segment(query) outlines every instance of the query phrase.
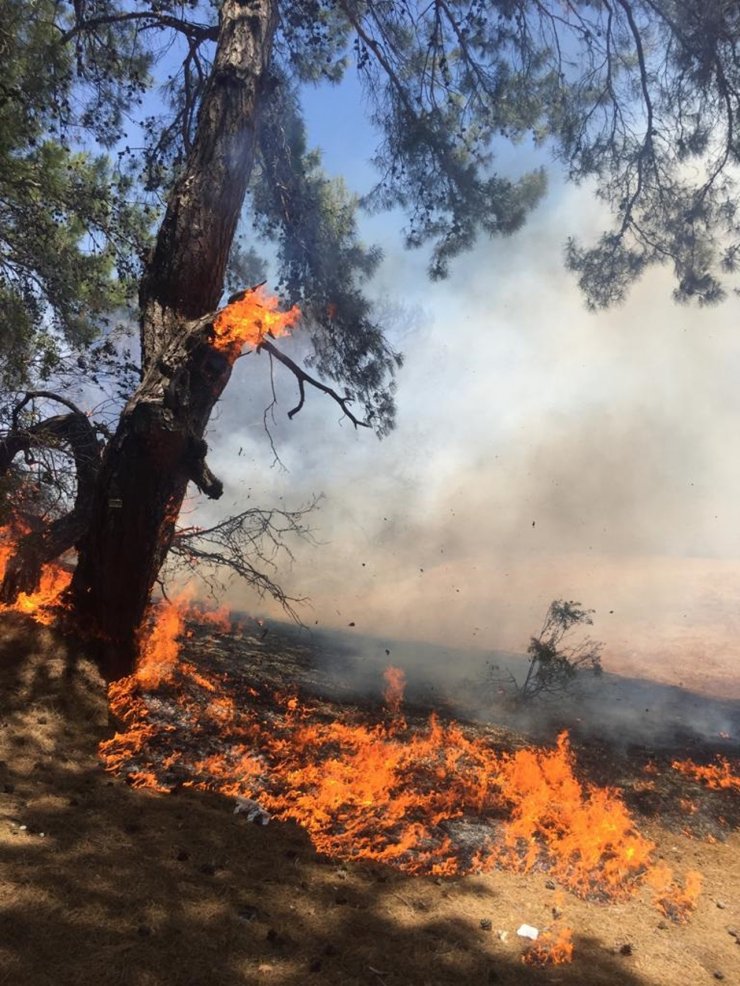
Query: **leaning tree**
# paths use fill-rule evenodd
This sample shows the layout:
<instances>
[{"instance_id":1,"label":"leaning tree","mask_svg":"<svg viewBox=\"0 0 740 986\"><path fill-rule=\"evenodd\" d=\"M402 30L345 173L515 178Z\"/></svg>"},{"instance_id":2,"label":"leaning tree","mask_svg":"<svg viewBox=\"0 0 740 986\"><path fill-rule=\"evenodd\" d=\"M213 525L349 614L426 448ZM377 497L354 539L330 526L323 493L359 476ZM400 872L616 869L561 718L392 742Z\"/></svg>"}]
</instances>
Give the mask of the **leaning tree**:
<instances>
[{"instance_id":1,"label":"leaning tree","mask_svg":"<svg viewBox=\"0 0 740 986\"><path fill-rule=\"evenodd\" d=\"M246 273L259 266L250 237L271 240L279 271L277 286L286 305L299 305L304 333L311 341L310 372L287 357L264 330L270 316L248 292L256 328L251 342L296 374L302 405L307 387L317 386L336 400L353 422L385 434L394 424L393 374L400 361L363 290L380 257L358 240L356 208L405 210L405 245L428 250L430 277L445 277L454 258L481 237L511 234L545 192L541 169L512 180L496 171L496 153L504 142L534 141L552 152L573 181L587 181L612 210L615 223L594 246L568 242L566 258L595 309L618 301L649 264L669 264L675 270L677 300L719 301L740 252L736 186L740 8L728 0L306 0L9 0L0 41L9 72L0 85L3 169L0 179L0 294L5 340L0 347L4 378L22 378L42 347L52 368L64 343L74 346L82 363L116 357L103 323L114 302L137 286L141 371L110 434L96 430L74 406L41 421L27 416L30 394L9 403L0 467L6 482L18 454L45 443L67 443L78 470L72 510L20 538L0 590L5 601L37 584L41 565L74 545L78 558L68 598L78 622L107 643L107 673L113 677L132 669L135 635L172 538L187 484L217 498L223 487L206 463L208 418L229 380L237 349L220 341L224 288L229 270ZM356 72L377 137L377 182L360 202L323 174L319 155L308 148L299 99L302 86L339 82L348 71ZM154 113L147 90L163 84L166 104ZM243 216L247 246L235 235Z\"/></svg>"}]
</instances>

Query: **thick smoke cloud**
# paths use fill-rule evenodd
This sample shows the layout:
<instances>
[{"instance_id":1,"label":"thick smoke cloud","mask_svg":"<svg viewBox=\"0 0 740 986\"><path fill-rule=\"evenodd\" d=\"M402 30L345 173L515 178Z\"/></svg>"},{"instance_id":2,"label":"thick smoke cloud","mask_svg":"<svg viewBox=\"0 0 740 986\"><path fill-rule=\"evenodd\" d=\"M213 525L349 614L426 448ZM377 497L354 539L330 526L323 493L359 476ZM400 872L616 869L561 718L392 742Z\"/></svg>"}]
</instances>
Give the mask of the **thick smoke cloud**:
<instances>
[{"instance_id":1,"label":"thick smoke cloud","mask_svg":"<svg viewBox=\"0 0 740 986\"><path fill-rule=\"evenodd\" d=\"M593 635L606 642L606 666L727 694L737 684L740 578L740 462L735 446L740 409L740 348L733 300L714 310L679 309L671 300L670 271L654 271L639 285L623 308L596 316L587 312L577 287L562 265L562 246L567 233L589 236L601 227L586 191L556 189L522 232L512 239L484 244L457 264L449 281L435 286L425 281L423 257L398 253L395 234L377 224L388 255L374 289L380 298L397 298L407 313L394 321L394 340L408 358L399 378L399 427L381 444L368 432L354 430L325 396L310 392L304 410L290 423L285 414L295 402L295 384L280 366L274 368L278 402L271 431L284 466L274 465L262 414L271 399L269 364L266 355L243 357L210 434L213 464L227 482L222 511L257 504L298 506L316 492L326 496L311 522L319 545L293 545L295 559L279 573L293 593L312 597L303 615L308 625L334 626L455 646L523 650L553 597L574 598L597 610ZM278 610L234 586L228 599L236 608L278 614ZM299 358L303 348L299 334L283 347ZM213 516L211 506L197 508L200 520Z\"/></svg>"}]
</instances>

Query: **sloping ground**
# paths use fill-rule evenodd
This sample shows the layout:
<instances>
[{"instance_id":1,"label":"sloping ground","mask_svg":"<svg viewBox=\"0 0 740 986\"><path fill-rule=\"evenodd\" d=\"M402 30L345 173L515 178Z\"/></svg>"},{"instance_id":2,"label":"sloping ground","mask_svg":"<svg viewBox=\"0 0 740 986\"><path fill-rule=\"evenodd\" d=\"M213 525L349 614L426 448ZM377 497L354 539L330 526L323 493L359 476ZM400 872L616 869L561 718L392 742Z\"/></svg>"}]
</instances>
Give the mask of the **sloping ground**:
<instances>
[{"instance_id":1,"label":"sloping ground","mask_svg":"<svg viewBox=\"0 0 740 986\"><path fill-rule=\"evenodd\" d=\"M730 756L740 753L740 681L735 663L727 661L725 670L736 677L721 684L701 672L707 667L692 654L684 654L670 664L674 685L648 677L660 664L643 663L638 677L615 671L612 655L606 654L604 674L581 673L569 692L537 706L532 716L509 709L501 693L510 688L509 672L521 683L526 676L529 661L525 654L468 649L454 649L421 641L401 640L349 630L306 629L272 621L264 638L255 633L250 644L256 655L263 654L269 669L277 652L292 656L286 673L294 674L302 690L349 701L381 694L383 669L391 662L403 668L407 678L406 698L425 707L447 708L454 715L501 722L544 736L556 733L564 724L583 737L604 739L615 746L641 744L654 747L709 743ZM224 640L220 649L227 663L231 645L237 663L243 643L236 636L231 644Z\"/></svg>"},{"instance_id":2,"label":"sloping ground","mask_svg":"<svg viewBox=\"0 0 740 986\"><path fill-rule=\"evenodd\" d=\"M107 776L96 761L96 744L108 731L102 683L73 644L20 618L4 618L0 628L0 982L15 986L131 984L136 986L277 983L289 986L313 982L350 986L441 986L445 984L532 984L654 986L740 981L740 839L736 832L712 845L663 829L655 816L642 827L677 870L700 869L705 889L690 923L680 926L663 919L648 896L615 905L596 905L548 888L547 873L519 875L504 872L456 879L411 878L377 865L342 866L316 855L304 834L291 824L250 825L222 798L186 792L166 796L132 789L121 779ZM523 943L514 932L523 921L543 929L553 923L553 907L574 933L573 964L535 970L522 964Z\"/></svg>"}]
</instances>

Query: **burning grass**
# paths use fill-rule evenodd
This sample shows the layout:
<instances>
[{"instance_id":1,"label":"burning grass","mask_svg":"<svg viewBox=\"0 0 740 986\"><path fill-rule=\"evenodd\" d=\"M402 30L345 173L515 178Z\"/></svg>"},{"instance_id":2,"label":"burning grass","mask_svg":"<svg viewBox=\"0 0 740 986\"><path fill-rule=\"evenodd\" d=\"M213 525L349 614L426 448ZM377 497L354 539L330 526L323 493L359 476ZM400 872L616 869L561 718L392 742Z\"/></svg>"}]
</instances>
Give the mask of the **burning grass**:
<instances>
[{"instance_id":1,"label":"burning grass","mask_svg":"<svg viewBox=\"0 0 740 986\"><path fill-rule=\"evenodd\" d=\"M580 897L605 901L626 899L645 883L654 889L656 904L673 920L683 920L697 902L699 875L689 873L682 887L664 865L654 864L654 843L639 832L618 791L581 782L566 733L562 733L554 749L531 747L513 752L501 751L480 737L468 735L460 725L431 716L426 725L409 725L402 712L403 673L391 668L386 676L386 715L379 719L348 710L340 717L328 717L320 707L265 689L236 690L224 676L173 659L172 635L181 631L182 607L164 605L143 650L137 675L111 685L110 706L126 727L100 747L107 770L126 775L132 785L168 790L185 786L253 799L279 819L299 822L319 851L337 860L387 862L404 872L448 876L503 868L523 872L545 870Z\"/></svg>"},{"instance_id":2,"label":"burning grass","mask_svg":"<svg viewBox=\"0 0 740 986\"><path fill-rule=\"evenodd\" d=\"M700 782L711 790L733 791L740 794L740 775L737 767L732 765L725 757L717 756L714 764L700 765L691 760L673 761L672 765L673 769L692 779Z\"/></svg>"},{"instance_id":3,"label":"burning grass","mask_svg":"<svg viewBox=\"0 0 740 986\"><path fill-rule=\"evenodd\" d=\"M573 951L572 933L570 929L564 927L546 932L528 949L523 953L522 960L526 965L540 967L565 964L572 961Z\"/></svg>"},{"instance_id":4,"label":"burning grass","mask_svg":"<svg viewBox=\"0 0 740 986\"><path fill-rule=\"evenodd\" d=\"M649 823L651 836L672 864L689 859L703 871L702 905L686 925L671 924L639 894L611 909L560 892L537 863L527 875L498 869L489 874L444 879L407 875L394 866L342 864L314 852L305 831L294 824L247 825L224 799L185 787L183 762L225 752L222 736L194 733L175 693L192 689L192 701L211 702L207 731L228 720L229 702L255 705L267 728L287 714L288 697L275 704L274 687L260 689L257 679L282 680L300 673L304 656L273 627L268 648L256 630L217 636L211 627L189 621L188 667L143 696L151 732L137 763L180 792L168 796L101 771L92 753L107 727L103 683L81 656L74 675L67 664L82 654L78 643L18 615L4 618L0 641L0 908L4 931L0 954L5 980L19 986L114 982L125 986L278 982L283 986L301 986L314 981L333 986L434 982L438 986L491 982L569 986L635 986L710 982L721 969L727 982L737 966L737 834L711 845ZM392 715L372 718L319 700L310 705L315 720L392 726ZM506 821L457 818L447 828L454 843L469 833L471 853L482 833ZM617 750L578 751L578 774L591 773L583 757L594 755L614 777L625 774ZM520 742L516 735L478 726L464 730L469 738L477 732L494 750ZM654 776L688 788L696 785L661 762ZM541 929L537 942L524 945L514 930L524 921ZM572 963L554 964L568 928L572 928ZM407 724L394 738L429 728L407 711ZM300 723L307 705L294 700L291 713ZM167 768L162 762L177 747L182 757ZM706 791L704 798L726 799L727 793Z\"/></svg>"},{"instance_id":5,"label":"burning grass","mask_svg":"<svg viewBox=\"0 0 740 986\"><path fill-rule=\"evenodd\" d=\"M683 921L696 905L701 883L699 875L690 871L681 884L665 864L654 862L654 843L639 832L618 790L581 782L566 731L552 749L532 747L509 752L433 714L425 724L409 723L403 713L404 672L390 667L385 673L385 715L378 718L350 710L328 717L320 707L265 688L235 691L226 677L179 658L179 639L183 634L189 604L181 600L160 606L150 631L142 640L138 673L109 687L110 708L126 728L101 745L100 752L108 771L125 775L131 785L164 792L183 787L254 799L277 818L301 824L318 851L336 860L389 863L402 872L446 876L489 872L499 867L519 872L546 871L583 899L624 900L644 884L653 889L655 905L673 921ZM46 568L38 594L21 597L13 609L32 614L39 623L50 623L57 598L70 579L62 568ZM716 765L702 767L690 761L674 761L673 768L713 789L737 791L738 779L727 760L718 759ZM533 964L564 961L569 951L566 928L559 937L542 940L530 956ZM228 628L227 614L199 613L196 618ZM4 565L12 549L5 543L0 554L0 565Z\"/></svg>"}]
</instances>

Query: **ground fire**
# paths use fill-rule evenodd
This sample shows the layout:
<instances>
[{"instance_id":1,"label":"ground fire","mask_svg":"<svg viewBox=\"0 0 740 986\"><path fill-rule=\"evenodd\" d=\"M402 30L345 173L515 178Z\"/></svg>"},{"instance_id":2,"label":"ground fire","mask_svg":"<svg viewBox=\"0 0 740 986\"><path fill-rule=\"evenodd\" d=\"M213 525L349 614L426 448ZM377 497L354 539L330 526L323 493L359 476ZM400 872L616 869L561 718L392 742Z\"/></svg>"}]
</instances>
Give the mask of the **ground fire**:
<instances>
[{"instance_id":1,"label":"ground fire","mask_svg":"<svg viewBox=\"0 0 740 986\"><path fill-rule=\"evenodd\" d=\"M559 965L570 962L573 956L572 931L564 927L546 932L529 948L524 952L522 960L525 964L533 966Z\"/></svg>"},{"instance_id":2,"label":"ground fire","mask_svg":"<svg viewBox=\"0 0 740 986\"><path fill-rule=\"evenodd\" d=\"M0 613L12 611L29 614L39 623L49 625L54 621L55 615L54 608L61 594L67 587L71 579L71 571L61 565L51 564L43 567L39 588L33 594L20 593L14 603L9 605L0 604ZM15 544L24 531L9 527L0 529L0 583L4 575L6 566L15 549Z\"/></svg>"},{"instance_id":3,"label":"ground fire","mask_svg":"<svg viewBox=\"0 0 740 986\"><path fill-rule=\"evenodd\" d=\"M683 920L696 903L700 887L699 874L688 874L682 887L665 865L655 863L653 842L639 833L618 792L579 782L567 734L561 734L554 749L528 748L511 753L499 751L477 737L469 737L461 725L431 716L424 728L407 723L402 710L403 672L392 668L385 673L386 716L380 718L357 712L331 719L319 705L253 688L239 696L222 677L179 658L173 640L182 630L187 604L161 604L150 634L143 642L138 674L110 686L110 707L125 727L100 748L107 769L125 774L133 785L169 790L182 786L216 790L228 796L251 798L278 819L292 819L306 828L317 850L336 859L387 862L406 872L439 876L490 871L499 866L522 871L543 869L580 897L605 901L625 899L643 885L649 886L660 909L675 920ZM531 961L560 960L569 952L566 931L541 942ZM192 749L181 749L165 721L175 707L193 741Z\"/></svg>"},{"instance_id":4,"label":"ground fire","mask_svg":"<svg viewBox=\"0 0 740 986\"><path fill-rule=\"evenodd\" d=\"M674 761L671 766L676 770L695 780L702 782L705 786L713 790L731 790L740 793L740 775L734 773L731 765L726 758L717 756L715 764L705 765L699 765L690 760L680 761Z\"/></svg>"},{"instance_id":5,"label":"ground fire","mask_svg":"<svg viewBox=\"0 0 740 986\"><path fill-rule=\"evenodd\" d=\"M581 782L567 733L561 733L554 748L527 747L513 752L500 749L456 723L431 715L425 725L407 722L403 709L404 672L394 667L386 671L384 716L350 709L332 716L322 704L265 689L234 687L224 674L193 664L179 652L187 620L207 621L224 631L231 629L227 613L207 614L181 599L157 604L150 629L142 638L137 674L113 683L109 690L110 707L123 728L100 746L100 755L107 770L124 775L132 786L168 791L183 787L216 791L228 797L251 799L277 819L293 820L305 828L318 851L336 860L368 860L390 864L405 872L443 876L490 872L497 868L546 872L579 897L605 902L625 899L646 886L663 914L680 923L695 906L702 884L698 873L688 873L681 882L664 862L656 860L655 844L639 832L618 791ZM569 961L572 951L570 930L556 923L525 953L524 961L536 965ZM19 602L18 608L47 623L54 594L64 588L66 572L45 574L42 592ZM720 764L717 785L732 775Z\"/></svg>"}]
</instances>

